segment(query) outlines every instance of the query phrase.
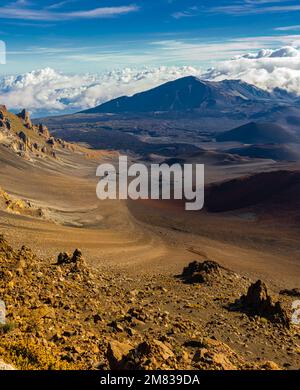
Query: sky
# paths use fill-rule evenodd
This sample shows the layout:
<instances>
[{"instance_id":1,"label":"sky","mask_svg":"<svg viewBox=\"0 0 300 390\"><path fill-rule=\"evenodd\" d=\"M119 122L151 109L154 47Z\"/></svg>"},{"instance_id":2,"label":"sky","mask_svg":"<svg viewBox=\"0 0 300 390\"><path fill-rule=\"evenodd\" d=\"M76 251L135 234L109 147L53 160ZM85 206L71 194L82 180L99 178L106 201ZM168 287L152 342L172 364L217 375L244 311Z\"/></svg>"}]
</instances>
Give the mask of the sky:
<instances>
[{"instance_id":1,"label":"sky","mask_svg":"<svg viewBox=\"0 0 300 390\"><path fill-rule=\"evenodd\" d=\"M0 0L0 49L0 102L16 110L25 106L35 115L71 112L94 106L121 95L131 95L177 78L190 75L212 80L240 79L270 91L277 87L300 96L300 1L289 0L84 0ZM6 63L1 65L1 49L6 46Z\"/></svg>"},{"instance_id":2,"label":"sky","mask_svg":"<svg viewBox=\"0 0 300 390\"><path fill-rule=\"evenodd\" d=\"M248 51L252 52L264 48L274 48L286 45L300 45L300 2L289 0L121 0L16 0L2 0L0 6L0 39L5 42L7 50L7 65L0 65L0 74L5 75L22 73L47 67L69 73L98 72L117 68L151 66L180 66L187 65L208 67L217 62Z\"/></svg>"}]
</instances>

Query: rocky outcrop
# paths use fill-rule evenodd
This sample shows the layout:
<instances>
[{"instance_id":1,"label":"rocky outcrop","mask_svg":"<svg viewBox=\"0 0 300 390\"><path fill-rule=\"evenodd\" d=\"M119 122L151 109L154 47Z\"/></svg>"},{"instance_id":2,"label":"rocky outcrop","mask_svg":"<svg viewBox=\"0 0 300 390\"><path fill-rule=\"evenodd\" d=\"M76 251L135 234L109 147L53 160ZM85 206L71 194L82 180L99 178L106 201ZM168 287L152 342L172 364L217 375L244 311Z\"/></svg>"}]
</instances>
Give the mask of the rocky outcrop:
<instances>
[{"instance_id":1,"label":"rocky outcrop","mask_svg":"<svg viewBox=\"0 0 300 390\"><path fill-rule=\"evenodd\" d=\"M50 136L48 128L44 124L34 125L31 120L29 112L24 108L19 114L15 115L5 109L0 107L0 139L2 144L8 147L18 154L21 157L31 161L36 158L43 158L47 156L54 158L57 157L55 149L58 144L54 138Z\"/></svg>"},{"instance_id":2,"label":"rocky outcrop","mask_svg":"<svg viewBox=\"0 0 300 390\"><path fill-rule=\"evenodd\" d=\"M44 212L45 210L35 205L31 202L27 200L20 199L7 193L0 187L0 210L8 212L14 214L19 214L39 218L44 217Z\"/></svg>"},{"instance_id":3,"label":"rocky outcrop","mask_svg":"<svg viewBox=\"0 0 300 390\"><path fill-rule=\"evenodd\" d=\"M158 369L168 365L168 360L173 360L173 364L175 361L175 356L170 347L161 341L156 339L151 339L138 344L135 348L128 344L113 342L109 344L107 354L111 369L136 370L143 370Z\"/></svg>"},{"instance_id":4,"label":"rocky outcrop","mask_svg":"<svg viewBox=\"0 0 300 390\"><path fill-rule=\"evenodd\" d=\"M184 269L180 277L184 282L192 284L197 283L208 283L221 276L221 272L222 268L216 261L207 260L201 263L196 261L192 262L186 267Z\"/></svg>"},{"instance_id":5,"label":"rocky outcrop","mask_svg":"<svg viewBox=\"0 0 300 390\"><path fill-rule=\"evenodd\" d=\"M33 125L31 120L30 117L30 113L25 109L24 109L17 115L23 122L24 126L28 128L28 129L32 129Z\"/></svg>"},{"instance_id":6,"label":"rocky outcrop","mask_svg":"<svg viewBox=\"0 0 300 390\"><path fill-rule=\"evenodd\" d=\"M30 143L29 138L25 132L21 131L19 134L19 137L22 142L20 145L24 147L21 148L21 150L27 151L30 146Z\"/></svg>"},{"instance_id":7,"label":"rocky outcrop","mask_svg":"<svg viewBox=\"0 0 300 390\"><path fill-rule=\"evenodd\" d=\"M233 308L235 308L245 312L250 315L255 315L266 318L272 322L282 324L283 326L290 327L290 321L287 312L283 308L280 302L275 300L269 293L266 284L259 280L255 283L251 284L246 295L244 295L238 300Z\"/></svg>"},{"instance_id":8,"label":"rocky outcrop","mask_svg":"<svg viewBox=\"0 0 300 390\"><path fill-rule=\"evenodd\" d=\"M47 126L41 123L36 125L31 121L29 112L25 109L16 115L8 111L5 106L0 106L0 146L4 146L10 149L18 156L31 162L35 162L38 159L51 158L58 159L60 158L59 151L65 149L71 153L77 153L84 156L88 159L98 160L99 156L104 152L96 151L92 151L82 146L72 144L58 138L52 137Z\"/></svg>"},{"instance_id":9,"label":"rocky outcrop","mask_svg":"<svg viewBox=\"0 0 300 390\"><path fill-rule=\"evenodd\" d=\"M206 369L229 370L237 370L246 363L227 345L215 339L209 338L205 338L202 342L200 347L195 353L193 357L193 361L197 363L200 369Z\"/></svg>"},{"instance_id":10,"label":"rocky outcrop","mask_svg":"<svg viewBox=\"0 0 300 390\"><path fill-rule=\"evenodd\" d=\"M0 106L0 129L5 130L10 130L11 126L10 120L7 117L7 111L5 106Z\"/></svg>"},{"instance_id":11,"label":"rocky outcrop","mask_svg":"<svg viewBox=\"0 0 300 390\"><path fill-rule=\"evenodd\" d=\"M38 126L38 130L39 134L40 134L46 138L48 139L50 137L50 133L49 132L48 127L42 124L39 124Z\"/></svg>"},{"instance_id":12,"label":"rocky outcrop","mask_svg":"<svg viewBox=\"0 0 300 390\"><path fill-rule=\"evenodd\" d=\"M129 353L134 347L130 344L117 341L110 341L108 345L107 353L107 357L111 369L124 369L126 364L126 360Z\"/></svg>"},{"instance_id":13,"label":"rocky outcrop","mask_svg":"<svg viewBox=\"0 0 300 390\"><path fill-rule=\"evenodd\" d=\"M79 249L76 249L71 257L67 252L63 252L58 255L57 263L58 265L71 264L84 264L85 262L83 258L82 253Z\"/></svg>"}]
</instances>

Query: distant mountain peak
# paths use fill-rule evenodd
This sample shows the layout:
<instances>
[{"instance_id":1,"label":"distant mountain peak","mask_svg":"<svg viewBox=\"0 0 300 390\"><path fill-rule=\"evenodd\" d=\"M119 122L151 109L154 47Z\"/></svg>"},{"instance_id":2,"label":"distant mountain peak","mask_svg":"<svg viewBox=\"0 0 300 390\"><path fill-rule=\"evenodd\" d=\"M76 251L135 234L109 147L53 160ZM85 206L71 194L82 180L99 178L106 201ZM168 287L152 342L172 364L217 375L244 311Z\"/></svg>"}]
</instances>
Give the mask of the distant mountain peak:
<instances>
[{"instance_id":1,"label":"distant mountain peak","mask_svg":"<svg viewBox=\"0 0 300 390\"><path fill-rule=\"evenodd\" d=\"M85 113L135 113L158 112L190 111L217 108L228 108L233 107L244 102L251 101L271 100L273 96L268 92L239 80L226 80L218 82L212 81L202 80L194 76L187 76L166 83L147 91L138 93L130 97L126 96L119 97L94 108L83 111Z\"/></svg>"}]
</instances>

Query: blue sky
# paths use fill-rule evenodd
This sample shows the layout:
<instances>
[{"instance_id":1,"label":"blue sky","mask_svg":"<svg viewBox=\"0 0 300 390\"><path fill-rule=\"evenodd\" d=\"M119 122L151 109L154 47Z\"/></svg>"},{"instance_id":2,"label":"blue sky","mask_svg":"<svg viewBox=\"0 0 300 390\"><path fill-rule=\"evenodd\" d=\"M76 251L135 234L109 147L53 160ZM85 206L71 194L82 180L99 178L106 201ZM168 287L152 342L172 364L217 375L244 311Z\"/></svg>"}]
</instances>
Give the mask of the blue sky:
<instances>
[{"instance_id":1,"label":"blue sky","mask_svg":"<svg viewBox=\"0 0 300 390\"><path fill-rule=\"evenodd\" d=\"M83 0L18 0L2 0L0 7L0 37L7 45L7 64L0 66L0 74L16 74L47 67L68 73L95 72L117 68L168 65L188 65L208 67L215 63L241 53L255 51L262 48L273 48L289 45L300 46L300 2L287 0L235 0L231 1L217 0Z\"/></svg>"}]
</instances>

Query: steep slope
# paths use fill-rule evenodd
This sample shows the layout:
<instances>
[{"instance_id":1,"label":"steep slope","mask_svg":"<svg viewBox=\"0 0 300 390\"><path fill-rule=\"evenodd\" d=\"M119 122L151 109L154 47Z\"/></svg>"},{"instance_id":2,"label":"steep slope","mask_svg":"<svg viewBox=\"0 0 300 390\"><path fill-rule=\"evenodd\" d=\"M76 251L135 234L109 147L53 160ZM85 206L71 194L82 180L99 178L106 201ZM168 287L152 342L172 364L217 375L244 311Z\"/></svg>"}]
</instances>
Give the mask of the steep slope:
<instances>
[{"instance_id":1,"label":"steep slope","mask_svg":"<svg viewBox=\"0 0 300 390\"><path fill-rule=\"evenodd\" d=\"M299 218L300 200L300 171L275 171L273 172L265 172L247 176L211 185L207 190L206 201L206 208L212 212L221 212L240 209L260 204L264 210L274 210L291 210L294 218Z\"/></svg>"},{"instance_id":2,"label":"steep slope","mask_svg":"<svg viewBox=\"0 0 300 390\"><path fill-rule=\"evenodd\" d=\"M212 108L216 106L225 107L231 106L236 104L254 100L269 100L273 97L268 93L253 86L238 80L228 80L217 82L202 81L195 77L189 76L172 81L150 90L135 95L131 97L125 96L107 102L97 107L84 111L84 113L114 113L137 112L176 111L196 110L202 108Z\"/></svg>"},{"instance_id":3,"label":"steep slope","mask_svg":"<svg viewBox=\"0 0 300 390\"><path fill-rule=\"evenodd\" d=\"M3 148L10 150L19 157L32 162L43 159L58 160L62 155L66 155L68 152L82 155L89 159L96 159L103 154L103 150L99 151L91 150L76 144L68 142L60 138L56 138L51 135L47 127L43 123L35 124L32 123L29 113L24 109L16 115L9 111L4 105L0 105L0 147L3 151ZM5 153L0 150L0 161ZM10 161L11 165L14 162ZM99 150L101 145L99 145Z\"/></svg>"},{"instance_id":4,"label":"steep slope","mask_svg":"<svg viewBox=\"0 0 300 390\"><path fill-rule=\"evenodd\" d=\"M221 133L215 138L219 142L234 141L249 144L280 143L289 143L298 142L299 140L296 135L282 127L276 124L270 123L262 123L250 122L250 123L243 125L232 130Z\"/></svg>"},{"instance_id":5,"label":"steep slope","mask_svg":"<svg viewBox=\"0 0 300 390\"><path fill-rule=\"evenodd\" d=\"M29 160L34 158L51 157L55 157L55 145L58 143L64 143L60 140L56 140L52 137L51 137L47 127L42 124L34 125L31 121L29 113L24 108L20 113L16 115L7 110L6 106L2 105L0 107L0 144L14 151L18 155Z\"/></svg>"}]
</instances>

